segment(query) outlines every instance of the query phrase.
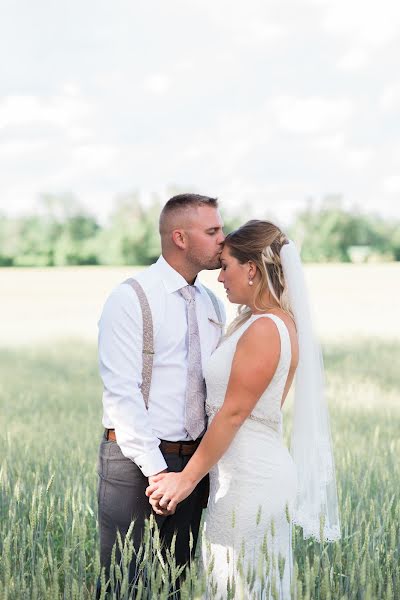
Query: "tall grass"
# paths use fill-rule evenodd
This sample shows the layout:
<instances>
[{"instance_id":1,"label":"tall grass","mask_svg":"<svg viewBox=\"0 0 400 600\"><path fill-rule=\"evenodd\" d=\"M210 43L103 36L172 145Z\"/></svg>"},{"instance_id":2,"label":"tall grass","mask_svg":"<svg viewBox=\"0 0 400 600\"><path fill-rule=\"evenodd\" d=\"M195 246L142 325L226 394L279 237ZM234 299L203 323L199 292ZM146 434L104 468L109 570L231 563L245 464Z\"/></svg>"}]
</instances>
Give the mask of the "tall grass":
<instances>
[{"instance_id":1,"label":"tall grass","mask_svg":"<svg viewBox=\"0 0 400 600\"><path fill-rule=\"evenodd\" d=\"M101 387L97 372L95 347L75 341L43 348L0 351L0 458L0 598L4 600L49 599L93 599L97 577L100 571L96 521L97 451L101 433ZM394 600L400 597L400 472L398 464L400 445L399 371L400 345L376 340L360 340L346 346L328 346L324 349L341 510L343 540L339 543L323 545L303 540L299 529L294 532L295 573L297 578L296 598L309 600L320 599ZM142 577L140 594L143 598L168 597L171 568L159 562L153 569L153 592L148 591L148 577ZM194 562L182 597L197 597L205 586ZM153 543L151 552L147 550L148 562L158 557Z\"/></svg>"}]
</instances>

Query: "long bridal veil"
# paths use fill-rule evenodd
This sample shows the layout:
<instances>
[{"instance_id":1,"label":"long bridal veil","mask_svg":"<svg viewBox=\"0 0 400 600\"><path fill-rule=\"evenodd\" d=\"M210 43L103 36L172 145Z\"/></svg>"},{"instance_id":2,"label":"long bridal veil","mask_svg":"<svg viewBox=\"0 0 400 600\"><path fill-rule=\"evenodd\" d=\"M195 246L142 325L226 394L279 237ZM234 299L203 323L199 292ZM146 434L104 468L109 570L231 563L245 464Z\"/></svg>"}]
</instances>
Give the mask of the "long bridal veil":
<instances>
[{"instance_id":1,"label":"long bridal veil","mask_svg":"<svg viewBox=\"0 0 400 600\"><path fill-rule=\"evenodd\" d=\"M340 526L335 469L327 405L324 393L324 371L321 352L313 330L309 300L301 260L295 244L291 241L282 247L280 255L285 279L287 284L289 301L294 315L298 334L299 354L299 363L296 371L293 428L291 443L291 453L297 469L298 483L298 492L292 521L302 527L304 538L313 537L319 541L334 541L340 538Z\"/></svg>"}]
</instances>

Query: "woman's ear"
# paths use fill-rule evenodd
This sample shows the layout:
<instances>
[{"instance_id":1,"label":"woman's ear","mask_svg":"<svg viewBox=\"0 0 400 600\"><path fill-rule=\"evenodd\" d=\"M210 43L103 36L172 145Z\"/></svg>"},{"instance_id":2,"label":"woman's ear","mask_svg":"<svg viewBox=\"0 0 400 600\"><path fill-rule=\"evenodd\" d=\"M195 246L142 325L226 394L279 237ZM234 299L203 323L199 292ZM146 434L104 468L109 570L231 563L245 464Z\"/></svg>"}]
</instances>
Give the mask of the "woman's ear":
<instances>
[{"instance_id":1,"label":"woman's ear","mask_svg":"<svg viewBox=\"0 0 400 600\"><path fill-rule=\"evenodd\" d=\"M257 268L254 262L248 260L249 270L248 274L251 279L253 279L254 278L257 272Z\"/></svg>"}]
</instances>

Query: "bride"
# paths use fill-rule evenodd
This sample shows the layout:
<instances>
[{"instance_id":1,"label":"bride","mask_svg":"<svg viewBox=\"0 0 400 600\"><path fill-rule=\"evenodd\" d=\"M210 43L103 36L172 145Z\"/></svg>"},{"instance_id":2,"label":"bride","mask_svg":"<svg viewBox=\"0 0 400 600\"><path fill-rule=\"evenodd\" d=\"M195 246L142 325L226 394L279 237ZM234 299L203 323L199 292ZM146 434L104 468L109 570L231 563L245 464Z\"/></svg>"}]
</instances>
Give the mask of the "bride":
<instances>
[{"instance_id":1,"label":"bride","mask_svg":"<svg viewBox=\"0 0 400 600\"><path fill-rule=\"evenodd\" d=\"M252 220L227 236L221 257L222 268L218 280L224 284L229 301L240 305L238 316L231 324L223 341L205 365L207 392L206 410L209 420L208 430L194 455L181 473L161 473L146 492L156 514L174 513L179 502L186 498L206 473L210 472L210 494L202 541L202 561L207 574L207 596L238 598L290 598L294 588L291 531L293 523L303 526L303 537L313 537L319 541L334 541L340 537L335 475L328 414L323 394L323 369L318 347L314 339L301 263L295 246L278 227L268 221ZM283 441L281 410L294 379L296 377L293 428L290 454Z\"/></svg>"}]
</instances>

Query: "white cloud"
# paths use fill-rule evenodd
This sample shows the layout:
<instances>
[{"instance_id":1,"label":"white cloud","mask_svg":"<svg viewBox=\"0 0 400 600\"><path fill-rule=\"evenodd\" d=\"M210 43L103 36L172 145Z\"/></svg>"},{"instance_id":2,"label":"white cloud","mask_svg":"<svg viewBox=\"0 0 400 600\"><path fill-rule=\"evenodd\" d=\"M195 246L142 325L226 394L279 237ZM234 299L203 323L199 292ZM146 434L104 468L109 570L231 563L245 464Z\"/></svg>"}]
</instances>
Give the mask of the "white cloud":
<instances>
[{"instance_id":1,"label":"white cloud","mask_svg":"<svg viewBox=\"0 0 400 600\"><path fill-rule=\"evenodd\" d=\"M283 26L274 23L267 23L262 20L251 20L247 21L243 19L237 23L235 39L243 45L254 46L272 45L286 39L288 32Z\"/></svg>"},{"instance_id":2,"label":"white cloud","mask_svg":"<svg viewBox=\"0 0 400 600\"><path fill-rule=\"evenodd\" d=\"M18 95L6 97L0 104L0 128L16 126L27 126L38 124L44 125L49 124L63 128L67 128L72 125L77 121L81 120L90 115L90 106L84 99L68 94L64 96L55 96L48 98L31 95Z\"/></svg>"},{"instance_id":3,"label":"white cloud","mask_svg":"<svg viewBox=\"0 0 400 600\"><path fill-rule=\"evenodd\" d=\"M387 86L383 91L379 99L379 103L381 108L385 111L394 111L392 110L400 111L400 83L394 83Z\"/></svg>"},{"instance_id":4,"label":"white cloud","mask_svg":"<svg viewBox=\"0 0 400 600\"><path fill-rule=\"evenodd\" d=\"M352 71L362 69L366 67L369 63L370 55L368 51L364 48L353 48L341 56L336 65L341 69L347 71Z\"/></svg>"},{"instance_id":5,"label":"white cloud","mask_svg":"<svg viewBox=\"0 0 400 600\"><path fill-rule=\"evenodd\" d=\"M158 95L163 95L167 92L170 87L170 79L167 75L160 73L156 73L148 76L145 80L143 86L145 90L151 93Z\"/></svg>"},{"instance_id":6,"label":"white cloud","mask_svg":"<svg viewBox=\"0 0 400 600\"><path fill-rule=\"evenodd\" d=\"M266 198L273 204L276 215L289 217L307 196L321 197L336 190L352 201L382 210L396 205L395 194L400 152L394 141L400 103L396 61L400 52L397 2L326 0L252 0L245 4L204 0L120 4L64 2L66 15L48 0L38 7L18 11L19 0L9 4L13 22L0 21L0 50L7 56L6 67L0 65L0 102L2 198L9 212L31 205L39 193L72 191L84 202L105 214L116 195L138 189L144 198L157 190L163 197L170 184L218 194L224 202L250 202L255 213L265 205ZM21 28L19 37L10 33Z\"/></svg>"},{"instance_id":7,"label":"white cloud","mask_svg":"<svg viewBox=\"0 0 400 600\"><path fill-rule=\"evenodd\" d=\"M396 0L383 0L379 3L374 0L326 0L320 3L324 9L322 21L325 28L331 33L343 36L352 42L354 46L376 47L389 44L398 36L400 25L400 3Z\"/></svg>"},{"instance_id":8,"label":"white cloud","mask_svg":"<svg viewBox=\"0 0 400 600\"><path fill-rule=\"evenodd\" d=\"M379 3L374 0L310 0L310 4L318 7L320 11L320 22L323 29L336 38L340 44L339 55L336 63L339 70L352 71L364 69L368 66L379 49L388 48L399 39L400 31L400 3L396 0L383 0ZM396 49L392 47L391 51L396 53Z\"/></svg>"},{"instance_id":9,"label":"white cloud","mask_svg":"<svg viewBox=\"0 0 400 600\"><path fill-rule=\"evenodd\" d=\"M391 144L388 148L388 153L392 162L391 164L391 168L394 168L393 167L400 172L400 142L396 142L398 143Z\"/></svg>"},{"instance_id":10,"label":"white cloud","mask_svg":"<svg viewBox=\"0 0 400 600\"><path fill-rule=\"evenodd\" d=\"M351 147L346 150L345 155L345 159L347 166L356 169L362 169L368 166L371 162L375 155L374 150L370 147L359 148Z\"/></svg>"},{"instance_id":11,"label":"white cloud","mask_svg":"<svg viewBox=\"0 0 400 600\"><path fill-rule=\"evenodd\" d=\"M215 2L208 0L196 0L197 9L205 14L211 23L217 26L220 32L235 45L258 48L279 43L286 40L290 29L285 21L283 1L279 3L279 10L275 10L278 5L271 1L267 2L263 0L252 0L246 3L233 3L228 0L222 0ZM291 9L292 16L295 8L292 4Z\"/></svg>"},{"instance_id":12,"label":"white cloud","mask_svg":"<svg viewBox=\"0 0 400 600\"><path fill-rule=\"evenodd\" d=\"M348 99L333 99L320 97L316 96L299 98L301 97L280 96L271 102L278 120L279 125L285 130L292 133L303 134L315 133L335 130L348 120L353 111L352 102Z\"/></svg>"},{"instance_id":13,"label":"white cloud","mask_svg":"<svg viewBox=\"0 0 400 600\"><path fill-rule=\"evenodd\" d=\"M389 176L385 177L383 181L383 185L384 191L390 194L396 194L396 195L400 194L400 175L392 175L394 176Z\"/></svg>"},{"instance_id":14,"label":"white cloud","mask_svg":"<svg viewBox=\"0 0 400 600\"><path fill-rule=\"evenodd\" d=\"M116 168L115 160L118 156L119 152L119 148L104 144L96 143L98 144L90 144L82 145L76 148L73 153L73 159L82 169L82 167L90 169L105 169Z\"/></svg>"},{"instance_id":15,"label":"white cloud","mask_svg":"<svg viewBox=\"0 0 400 600\"><path fill-rule=\"evenodd\" d=\"M45 152L48 148L47 142L43 141L14 140L16 141L7 141L1 144L0 145L0 158L10 160L25 160L39 153Z\"/></svg>"},{"instance_id":16,"label":"white cloud","mask_svg":"<svg viewBox=\"0 0 400 600\"><path fill-rule=\"evenodd\" d=\"M322 152L327 156L333 157L336 163L340 162L347 168L356 169L354 170L365 168L372 160L375 156L375 151L373 147L369 146L357 146L352 144L346 137L343 131L328 134L328 135L317 136L309 142L311 148Z\"/></svg>"},{"instance_id":17,"label":"white cloud","mask_svg":"<svg viewBox=\"0 0 400 600\"><path fill-rule=\"evenodd\" d=\"M293 220L296 213L304 207L304 199L309 195L309 191L312 187L312 181L294 181L264 184L260 185L238 175L221 187L218 191L221 201L221 205L225 205L229 209L240 209L240 213L243 214L243 208L247 209L243 215L248 218L268 218L283 226L290 224Z\"/></svg>"},{"instance_id":18,"label":"white cloud","mask_svg":"<svg viewBox=\"0 0 400 600\"><path fill-rule=\"evenodd\" d=\"M315 148L319 150L325 150L342 151L345 146L346 141L344 131L336 132L326 135L318 136L312 140L311 144Z\"/></svg>"},{"instance_id":19,"label":"white cloud","mask_svg":"<svg viewBox=\"0 0 400 600\"><path fill-rule=\"evenodd\" d=\"M70 81L72 82L65 82L62 87L62 90L63 94L68 95L72 97L78 97L80 93L80 89L78 84L74 82Z\"/></svg>"}]
</instances>

